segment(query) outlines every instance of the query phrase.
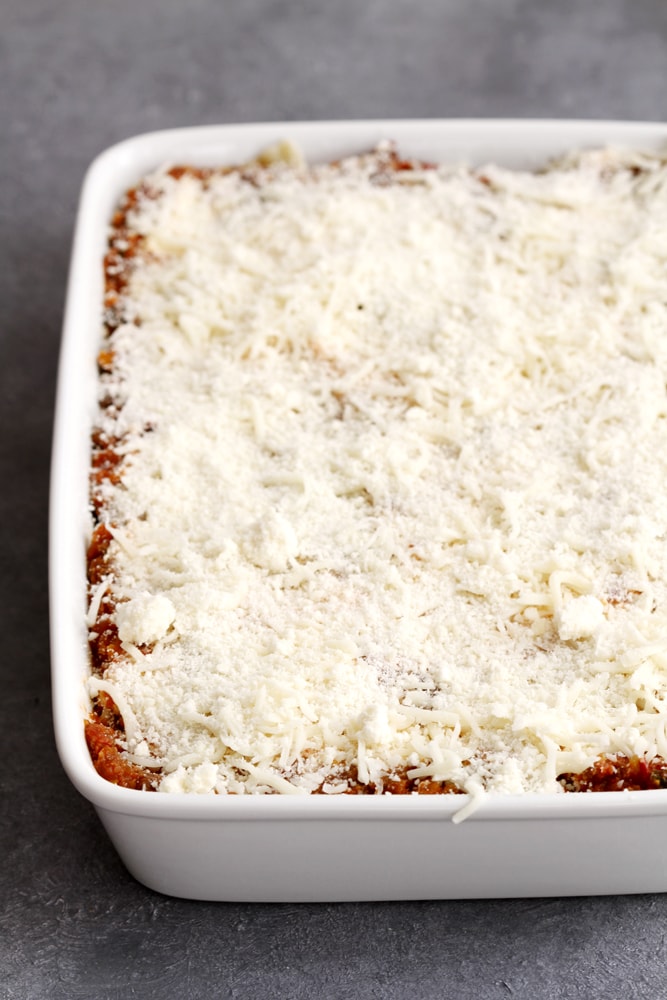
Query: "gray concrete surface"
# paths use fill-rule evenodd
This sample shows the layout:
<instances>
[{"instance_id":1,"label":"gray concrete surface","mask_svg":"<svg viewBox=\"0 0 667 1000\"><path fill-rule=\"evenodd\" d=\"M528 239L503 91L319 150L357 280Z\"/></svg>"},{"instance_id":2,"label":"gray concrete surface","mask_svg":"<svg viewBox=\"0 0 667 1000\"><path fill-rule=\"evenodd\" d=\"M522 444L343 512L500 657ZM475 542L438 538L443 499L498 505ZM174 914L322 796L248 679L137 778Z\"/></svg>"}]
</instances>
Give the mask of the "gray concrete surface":
<instances>
[{"instance_id":1,"label":"gray concrete surface","mask_svg":"<svg viewBox=\"0 0 667 1000\"><path fill-rule=\"evenodd\" d=\"M667 994L667 898L662 896L504 901L262 906L189 903L158 896L136 884L121 866L91 810L70 787L58 764L51 735L46 577L46 522L49 450L58 341L75 204L84 168L98 151L121 137L160 127L231 121L361 117L510 116L663 118L667 107L667 4L662 0L332 0L320 4L303 0L108 0L4 0L0 16L0 579L3 766L0 771L0 998L311 998L523 998L664 998ZM629 864L641 844L630 844L618 864Z\"/></svg>"}]
</instances>

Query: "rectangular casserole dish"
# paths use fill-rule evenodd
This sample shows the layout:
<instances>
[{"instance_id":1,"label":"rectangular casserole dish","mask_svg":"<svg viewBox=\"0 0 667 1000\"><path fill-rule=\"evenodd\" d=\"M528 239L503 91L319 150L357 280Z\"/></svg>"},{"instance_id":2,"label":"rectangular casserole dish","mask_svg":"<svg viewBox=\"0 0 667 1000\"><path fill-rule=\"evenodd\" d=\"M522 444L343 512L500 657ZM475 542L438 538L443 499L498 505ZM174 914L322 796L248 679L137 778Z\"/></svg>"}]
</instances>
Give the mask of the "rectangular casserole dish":
<instances>
[{"instance_id":1,"label":"rectangular casserole dish","mask_svg":"<svg viewBox=\"0 0 667 1000\"><path fill-rule=\"evenodd\" d=\"M53 454L50 535L50 576L54 718L59 755L73 784L94 806L129 872L149 887L175 896L216 900L283 901L499 897L661 891L667 890L667 790L563 795L490 795L463 824L451 823L462 802L458 796L232 796L159 795L118 788L97 776L82 734L88 701L84 685L87 674L85 547L89 536L88 485L91 428L95 419L100 318L103 289L102 265L109 221L120 196L143 175L166 161L202 166L243 162L278 140L288 138L300 146L308 160L326 161L369 149L382 139L394 139L403 154L429 159L532 168L568 150L609 144L655 149L667 144L667 125L646 123L495 121L380 121L372 122L263 124L183 129L145 135L123 142L102 154L91 167L84 184L75 235L63 336Z\"/></svg>"}]
</instances>

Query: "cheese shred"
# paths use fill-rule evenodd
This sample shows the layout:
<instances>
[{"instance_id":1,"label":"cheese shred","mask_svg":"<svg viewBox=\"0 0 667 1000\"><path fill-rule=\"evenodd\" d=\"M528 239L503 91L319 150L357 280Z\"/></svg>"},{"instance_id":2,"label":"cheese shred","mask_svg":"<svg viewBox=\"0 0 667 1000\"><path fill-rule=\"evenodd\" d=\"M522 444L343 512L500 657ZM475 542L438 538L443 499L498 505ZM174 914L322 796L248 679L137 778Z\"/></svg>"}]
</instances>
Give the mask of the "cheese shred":
<instances>
[{"instance_id":1,"label":"cheese shred","mask_svg":"<svg viewBox=\"0 0 667 1000\"><path fill-rule=\"evenodd\" d=\"M463 820L492 792L560 791L558 769L584 770L603 754L664 754L667 674L667 163L661 156L610 150L574 154L538 173L449 165L398 170L390 149L312 168L295 154L234 171L161 171L146 179L126 219L140 243L123 291L122 320L109 338L115 362L101 389L119 403L99 412L106 439L124 442L120 482L99 485L113 571L91 596L89 623L93 627L103 598L113 599L121 646L90 691L107 691L123 714L128 751L166 764L160 790L220 794L342 792L355 780L379 790L394 775L449 782L470 795L454 822Z\"/></svg>"}]
</instances>

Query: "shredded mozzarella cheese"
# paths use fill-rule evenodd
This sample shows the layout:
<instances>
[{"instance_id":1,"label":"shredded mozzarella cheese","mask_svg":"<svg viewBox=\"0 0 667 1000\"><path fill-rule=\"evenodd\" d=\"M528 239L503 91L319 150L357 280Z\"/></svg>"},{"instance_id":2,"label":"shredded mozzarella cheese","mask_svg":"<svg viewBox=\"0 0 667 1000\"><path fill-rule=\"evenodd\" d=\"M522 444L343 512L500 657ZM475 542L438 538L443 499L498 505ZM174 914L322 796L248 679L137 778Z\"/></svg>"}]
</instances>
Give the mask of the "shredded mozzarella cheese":
<instances>
[{"instance_id":1,"label":"shredded mozzarella cheese","mask_svg":"<svg viewBox=\"0 0 667 1000\"><path fill-rule=\"evenodd\" d=\"M485 792L558 791L558 772L592 765L599 753L663 754L666 743L667 617L667 166L661 158L605 151L574 156L540 174L445 167L384 174L373 155L319 168L275 164L249 182L239 172L152 177L130 220L146 250L129 277L125 323L113 333L114 388L122 403L107 429L127 443L121 488L105 487L117 624L127 649L90 688L109 692L124 714L129 750L150 746L168 792L343 792L345 770L355 766L361 781L378 783L397 771L452 781L472 794L457 821L476 808ZM92 597L91 615L107 589L106 580Z\"/></svg>"}]
</instances>

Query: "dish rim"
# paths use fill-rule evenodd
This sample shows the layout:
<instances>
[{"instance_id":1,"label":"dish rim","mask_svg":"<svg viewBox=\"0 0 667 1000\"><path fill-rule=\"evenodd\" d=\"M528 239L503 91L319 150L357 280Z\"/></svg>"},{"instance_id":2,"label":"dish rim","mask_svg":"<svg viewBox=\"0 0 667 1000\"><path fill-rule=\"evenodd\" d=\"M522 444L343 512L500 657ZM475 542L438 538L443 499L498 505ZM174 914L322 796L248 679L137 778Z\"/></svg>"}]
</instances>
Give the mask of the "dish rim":
<instances>
[{"instance_id":1,"label":"dish rim","mask_svg":"<svg viewBox=\"0 0 667 1000\"><path fill-rule=\"evenodd\" d=\"M267 122L197 126L140 133L104 149L89 166L82 185L73 238L58 374L52 455L49 524L49 573L53 714L57 748L63 767L77 790L96 807L127 815L155 818L214 820L280 819L291 820L450 819L469 802L469 795L423 796L349 796L275 795L211 796L145 793L116 786L96 774L82 733L87 697L83 686L88 675L88 654L85 636L85 535L88 471L80 457L88 453L96 396L95 359L100 342L98 333L91 342L90 327L99 328L102 293L102 259L112 207L131 183L182 151L181 161L202 165L237 161L284 137L319 150L314 159L327 159L368 148L382 138L394 138L413 155L421 156L431 143L448 141L451 150L495 148L495 161L521 160L529 167L576 146L625 145L667 146L667 122L572 119L366 119L349 121ZM468 821L621 817L667 815L666 789L636 792L486 794ZM79 478L84 473L85 491L79 481L73 507L71 483L73 466ZM490 159L473 153L470 160Z\"/></svg>"}]
</instances>

